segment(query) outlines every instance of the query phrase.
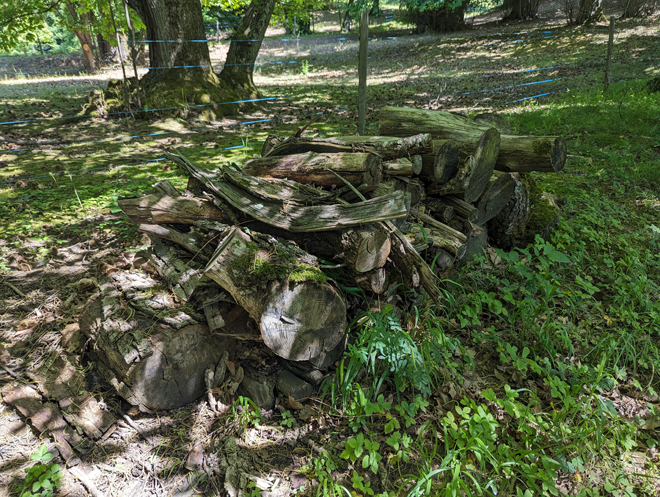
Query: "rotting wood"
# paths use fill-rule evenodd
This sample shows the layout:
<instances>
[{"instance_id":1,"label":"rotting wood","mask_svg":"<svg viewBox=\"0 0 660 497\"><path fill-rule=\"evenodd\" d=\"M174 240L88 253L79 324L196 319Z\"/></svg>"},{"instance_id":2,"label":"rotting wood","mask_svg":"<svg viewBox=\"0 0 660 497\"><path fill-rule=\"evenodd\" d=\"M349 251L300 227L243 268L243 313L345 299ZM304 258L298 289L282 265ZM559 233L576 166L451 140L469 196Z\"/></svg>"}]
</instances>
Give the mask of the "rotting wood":
<instances>
[{"instance_id":1,"label":"rotting wood","mask_svg":"<svg viewBox=\"0 0 660 497\"><path fill-rule=\"evenodd\" d=\"M192 224L199 220L206 220L219 222L226 221L226 216L210 201L197 197L184 197L180 195L175 197L157 193L141 197L118 199L117 204L128 217L136 224L161 224L165 223L178 224Z\"/></svg>"},{"instance_id":2,"label":"rotting wood","mask_svg":"<svg viewBox=\"0 0 660 497\"><path fill-rule=\"evenodd\" d=\"M465 216L468 220L474 223L483 225L498 214L510 200L514 192L515 184L510 173L499 171L495 171L491 178L482 195L475 204L475 208L477 213L473 218Z\"/></svg>"},{"instance_id":3,"label":"rotting wood","mask_svg":"<svg viewBox=\"0 0 660 497\"><path fill-rule=\"evenodd\" d=\"M454 216L454 207L446 203L442 200L434 198L427 198L425 201L426 208L432 216L432 217L445 224L447 224Z\"/></svg>"},{"instance_id":4,"label":"rotting wood","mask_svg":"<svg viewBox=\"0 0 660 497\"><path fill-rule=\"evenodd\" d=\"M399 158L383 163L383 172L390 176L411 176L415 175L412 160L405 158Z\"/></svg>"},{"instance_id":5,"label":"rotting wood","mask_svg":"<svg viewBox=\"0 0 660 497\"><path fill-rule=\"evenodd\" d=\"M459 146L454 140L433 140L433 152L421 155L422 161L422 166L419 175L423 178L434 183L444 184L450 181L454 176L458 169L460 156L459 155Z\"/></svg>"},{"instance_id":6,"label":"rotting wood","mask_svg":"<svg viewBox=\"0 0 660 497\"><path fill-rule=\"evenodd\" d=\"M385 161L403 157L408 158L412 156L431 152L433 148L430 134L418 134L404 138L381 136L343 136L327 138L290 137L282 138L272 135L267 138L262 149L262 156L288 155L305 152L328 153L339 153L343 152L352 153L373 153Z\"/></svg>"},{"instance_id":7,"label":"rotting wood","mask_svg":"<svg viewBox=\"0 0 660 497\"><path fill-rule=\"evenodd\" d=\"M364 184L369 187L375 187L382 179L382 160L374 154L362 153L324 153L306 152L298 154L281 156L270 156L248 160L243 166L243 171L247 174L258 177L288 179L304 184L312 183L319 186L328 187L343 186L340 180L331 172L333 171L356 186Z\"/></svg>"},{"instance_id":8,"label":"rotting wood","mask_svg":"<svg viewBox=\"0 0 660 497\"><path fill-rule=\"evenodd\" d=\"M403 217L407 215L403 192L395 192L390 195L352 204L343 204L304 206L294 202L267 200L255 196L250 191L213 176L209 179L207 175L191 162L177 156L171 156L178 164L205 184L208 189L234 207L247 215L267 224L294 232L306 232L329 231Z\"/></svg>"},{"instance_id":9,"label":"rotting wood","mask_svg":"<svg viewBox=\"0 0 660 497\"><path fill-rule=\"evenodd\" d=\"M296 361L311 360L332 350L339 344L346 328L346 308L342 299L330 285L324 282L315 258L301 250L285 246L272 239L268 240L256 238L247 234L237 227L232 227L228 231L205 270L206 274L231 294L259 325L264 344L280 357Z\"/></svg>"},{"instance_id":10,"label":"rotting wood","mask_svg":"<svg viewBox=\"0 0 660 497\"><path fill-rule=\"evenodd\" d=\"M386 267L381 267L368 272L356 275L355 280L358 285L363 289L380 295L384 293L389 286L389 274Z\"/></svg>"},{"instance_id":11,"label":"rotting wood","mask_svg":"<svg viewBox=\"0 0 660 497\"><path fill-rule=\"evenodd\" d=\"M472 222L476 222L479 213L476 207L462 199L452 195L448 195L440 198L439 202L447 206L450 206L456 214ZM448 223L451 219L451 218L443 222Z\"/></svg>"}]
</instances>

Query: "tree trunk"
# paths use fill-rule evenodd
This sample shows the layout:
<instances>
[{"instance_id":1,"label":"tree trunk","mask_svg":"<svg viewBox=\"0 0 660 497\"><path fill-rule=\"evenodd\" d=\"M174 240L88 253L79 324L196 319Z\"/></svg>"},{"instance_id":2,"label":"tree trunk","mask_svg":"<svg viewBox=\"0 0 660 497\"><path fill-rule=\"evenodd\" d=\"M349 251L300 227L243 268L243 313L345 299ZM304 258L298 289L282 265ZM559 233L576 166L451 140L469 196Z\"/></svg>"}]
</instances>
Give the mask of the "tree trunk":
<instances>
[{"instance_id":1,"label":"tree trunk","mask_svg":"<svg viewBox=\"0 0 660 497\"><path fill-rule=\"evenodd\" d=\"M575 24L579 25L586 24L590 24L596 22L605 21L606 19L603 12L602 5L602 0L580 0L578 11L576 17Z\"/></svg>"},{"instance_id":2,"label":"tree trunk","mask_svg":"<svg viewBox=\"0 0 660 497\"><path fill-rule=\"evenodd\" d=\"M408 158L416 154L430 153L434 148L429 134L422 134L403 138L380 136L369 137L363 136L344 136L328 138L288 137L284 138L272 135L268 137L263 146L262 157L295 154L305 152L328 153L350 152L352 153L359 152L375 154L385 161L400 158Z\"/></svg>"},{"instance_id":3,"label":"tree trunk","mask_svg":"<svg viewBox=\"0 0 660 497\"><path fill-rule=\"evenodd\" d=\"M258 55L263 39L275 6L275 0L253 0L245 11L241 23L234 32L225 63L219 77L232 88L251 98L257 97L257 90L253 80L254 64Z\"/></svg>"},{"instance_id":4,"label":"tree trunk","mask_svg":"<svg viewBox=\"0 0 660 497\"><path fill-rule=\"evenodd\" d=\"M205 274L218 283L233 296L259 325L265 345L281 358L297 361L307 361L330 352L338 345L344 334L347 323L345 304L334 289L325 282L314 258L299 249L248 235L236 227L231 227L220 243L212 259L205 270Z\"/></svg>"},{"instance_id":5,"label":"tree trunk","mask_svg":"<svg viewBox=\"0 0 660 497\"><path fill-rule=\"evenodd\" d=\"M92 38L90 33L75 30L74 32L80 42L83 54L84 65L85 69L92 70L97 69L96 59L94 55Z\"/></svg>"},{"instance_id":6,"label":"tree trunk","mask_svg":"<svg viewBox=\"0 0 660 497\"><path fill-rule=\"evenodd\" d=\"M135 10L145 24L149 50L149 58L151 69L143 79L150 83L166 81L170 84L190 85L192 80L201 80L217 83L217 78L213 72L204 28L200 0L128 0L129 6ZM194 66L186 69L180 66Z\"/></svg>"},{"instance_id":7,"label":"tree trunk","mask_svg":"<svg viewBox=\"0 0 660 497\"><path fill-rule=\"evenodd\" d=\"M504 16L503 20L518 20L533 19L537 14L540 3L540 0L508 0L504 2L504 7L510 9L508 14Z\"/></svg>"},{"instance_id":8,"label":"tree trunk","mask_svg":"<svg viewBox=\"0 0 660 497\"><path fill-rule=\"evenodd\" d=\"M356 186L363 184L367 187L375 187L380 181L382 177L382 161L378 156L366 153L328 153L319 154L312 152L307 152L299 154L280 156L271 156L252 159L244 163L243 170L246 174L267 178L284 178L304 184L313 183L319 186L330 187L341 187L345 185L341 178L343 178Z\"/></svg>"},{"instance_id":9,"label":"tree trunk","mask_svg":"<svg viewBox=\"0 0 660 497\"><path fill-rule=\"evenodd\" d=\"M381 110L379 121L379 132L393 136L409 136L416 133L430 133L435 139L454 140L462 147L475 147L482 135L489 127L472 121L462 116L442 111L431 111L407 108L386 107ZM549 172L560 172L564 167L567 155L566 141L563 137L545 136L532 136L500 135L500 147L495 169L512 172L528 172L532 171ZM463 148L464 152L470 148Z\"/></svg>"}]
</instances>

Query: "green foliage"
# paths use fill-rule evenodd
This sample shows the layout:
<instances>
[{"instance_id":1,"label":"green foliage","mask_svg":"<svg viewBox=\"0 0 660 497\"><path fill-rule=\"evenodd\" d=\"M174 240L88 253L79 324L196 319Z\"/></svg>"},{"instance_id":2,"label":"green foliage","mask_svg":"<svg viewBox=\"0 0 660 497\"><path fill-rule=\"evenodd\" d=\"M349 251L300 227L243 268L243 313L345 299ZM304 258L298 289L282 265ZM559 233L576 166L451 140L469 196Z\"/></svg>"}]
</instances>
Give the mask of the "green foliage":
<instances>
[{"instance_id":1,"label":"green foliage","mask_svg":"<svg viewBox=\"0 0 660 497\"><path fill-rule=\"evenodd\" d=\"M237 426L239 432L244 432L247 428L252 426L257 427L263 422L263 417L259 408L252 400L246 397L238 396L238 397L232 406L231 419L233 419Z\"/></svg>"},{"instance_id":2,"label":"green foliage","mask_svg":"<svg viewBox=\"0 0 660 497\"><path fill-rule=\"evenodd\" d=\"M280 422L281 425L290 428L292 427L295 420L292 413L290 411L286 411L282 413L282 419Z\"/></svg>"},{"instance_id":3,"label":"green foliage","mask_svg":"<svg viewBox=\"0 0 660 497\"><path fill-rule=\"evenodd\" d=\"M20 497L51 497L56 488L61 485L62 472L60 466L52 462L53 455L47 451L47 445L41 445L38 451L30 457L35 463L27 472L24 483L19 487L18 491Z\"/></svg>"}]
</instances>

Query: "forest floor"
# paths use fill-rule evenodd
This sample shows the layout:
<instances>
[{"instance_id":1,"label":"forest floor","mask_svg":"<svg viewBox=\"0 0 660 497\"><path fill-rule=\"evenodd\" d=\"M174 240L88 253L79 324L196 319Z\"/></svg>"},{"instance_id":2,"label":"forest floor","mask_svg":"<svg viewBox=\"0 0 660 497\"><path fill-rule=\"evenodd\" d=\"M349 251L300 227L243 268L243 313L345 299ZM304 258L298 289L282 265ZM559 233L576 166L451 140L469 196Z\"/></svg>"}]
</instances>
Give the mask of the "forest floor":
<instances>
[{"instance_id":1,"label":"forest floor","mask_svg":"<svg viewBox=\"0 0 660 497\"><path fill-rule=\"evenodd\" d=\"M370 396L370 375L359 378L360 389L337 378L334 390L296 407L280 398L278 410L258 412L238 400L222 416L211 412L205 399L176 410L148 415L132 411L78 354L83 344L75 331L81 309L95 288L85 283L144 244L135 227L116 208L117 197L141 194L162 178L184 190L186 176L162 159L162 150L177 151L210 168L258 155L267 134L289 135L316 116L312 131L324 137L357 131L357 36L331 32L331 18L319 28L323 33L285 42L281 33L264 41L255 80L264 96L277 99L245 110L241 117L204 119L184 111L145 118L77 118L91 90L121 76L118 66L87 74L62 74L79 62L65 55L0 56L0 158L0 388L31 386L40 391L37 370L67 350L87 379L83 389L95 393L118 420L102 439L81 443L79 467L102 495L461 495L659 495L658 463L660 326L660 94L647 92L646 81L660 75L657 18L617 21L609 91L602 89L609 26L569 27L552 12L533 22L494 25L490 22L465 32L442 35L411 35L404 24L375 24L369 47L368 134L376 134L378 109L393 105L471 113L490 111L507 116L516 133L566 136L570 155L564 172L536 178L543 189L566 201L562 218L550 241L510 254L492 251L458 271L445 308L401 306L401 328L415 338L433 328L451 344L427 366L433 384L428 397L415 379L388 378L382 397ZM0 496L16 494L41 444L53 445L9 405L0 403ZM65 468L59 496L87 496L93 492ZM220 42L210 49L218 71L228 47ZM569 263L544 258L555 249L567 255ZM365 309L387 309L385 301L364 302ZM374 331L357 327L351 333L363 338Z\"/></svg>"}]
</instances>

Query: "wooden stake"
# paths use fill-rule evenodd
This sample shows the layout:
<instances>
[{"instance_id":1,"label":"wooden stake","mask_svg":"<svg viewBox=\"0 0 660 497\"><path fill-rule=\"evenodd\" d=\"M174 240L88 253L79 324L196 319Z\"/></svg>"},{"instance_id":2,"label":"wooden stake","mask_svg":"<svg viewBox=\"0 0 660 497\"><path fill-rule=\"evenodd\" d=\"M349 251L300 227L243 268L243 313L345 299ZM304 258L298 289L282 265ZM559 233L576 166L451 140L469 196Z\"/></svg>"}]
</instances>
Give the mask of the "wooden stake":
<instances>
[{"instance_id":1,"label":"wooden stake","mask_svg":"<svg viewBox=\"0 0 660 497\"><path fill-rule=\"evenodd\" d=\"M606 62L605 75L604 84L605 82L605 90L609 89L610 79L610 65L613 48L614 34L615 17L611 15L610 19L609 36L607 56Z\"/></svg>"},{"instance_id":2,"label":"wooden stake","mask_svg":"<svg viewBox=\"0 0 660 497\"><path fill-rule=\"evenodd\" d=\"M365 135L366 121L366 98L367 76L367 59L368 37L368 11L364 10L361 14L360 21L360 33L359 62L358 73L359 77L358 94L358 112L359 116L358 127L358 134L362 136Z\"/></svg>"},{"instance_id":3,"label":"wooden stake","mask_svg":"<svg viewBox=\"0 0 660 497\"><path fill-rule=\"evenodd\" d=\"M128 8L128 4L127 0L124 0L124 6L125 14L127 25L131 34L132 41L131 52L131 57L133 65L136 82L137 94L138 108L141 109L141 103L139 83L139 79L136 62L137 52L135 40L135 32L132 24L130 20L130 16Z\"/></svg>"}]
</instances>

